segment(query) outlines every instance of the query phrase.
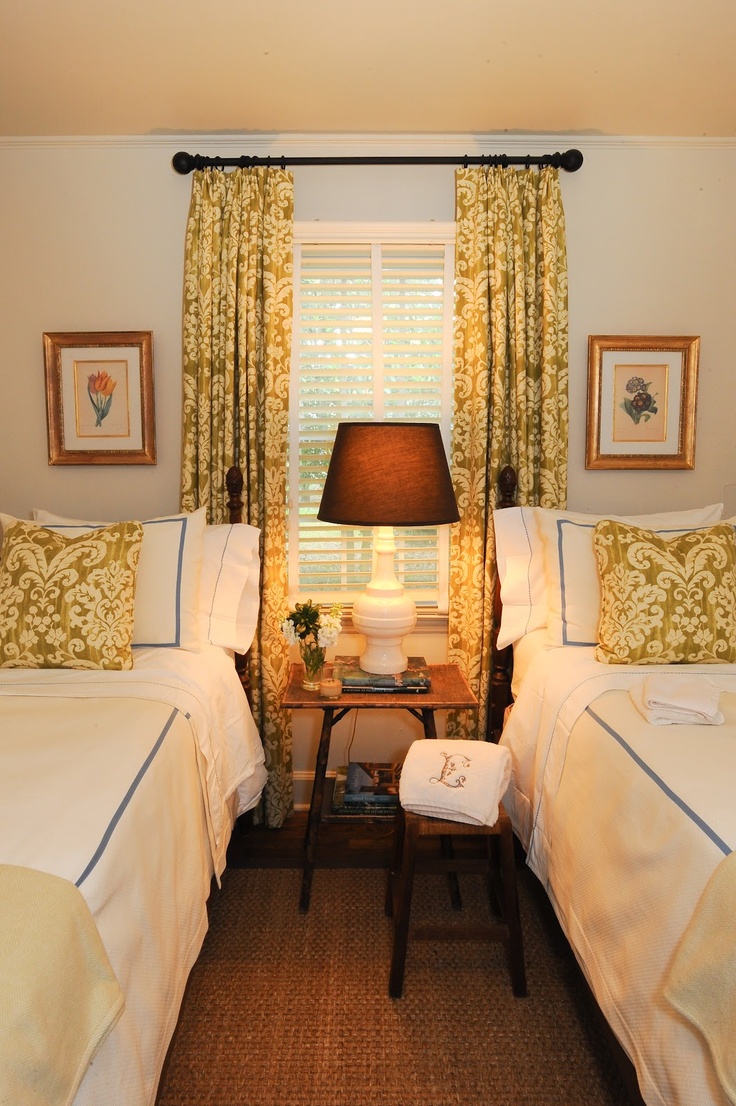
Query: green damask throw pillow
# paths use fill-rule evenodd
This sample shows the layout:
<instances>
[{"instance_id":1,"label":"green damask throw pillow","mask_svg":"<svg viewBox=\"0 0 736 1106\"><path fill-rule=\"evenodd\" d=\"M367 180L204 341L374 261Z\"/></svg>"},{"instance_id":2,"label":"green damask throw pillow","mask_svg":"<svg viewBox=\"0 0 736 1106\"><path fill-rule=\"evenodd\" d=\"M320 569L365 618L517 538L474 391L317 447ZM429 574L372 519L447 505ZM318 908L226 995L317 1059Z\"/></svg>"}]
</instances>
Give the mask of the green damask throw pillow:
<instances>
[{"instance_id":1,"label":"green damask throw pillow","mask_svg":"<svg viewBox=\"0 0 736 1106\"><path fill-rule=\"evenodd\" d=\"M595 526L594 541L601 587L601 610L596 658L608 664L736 663L736 539L733 526L727 522L667 539L651 531L606 519Z\"/></svg>"},{"instance_id":2,"label":"green damask throw pillow","mask_svg":"<svg viewBox=\"0 0 736 1106\"><path fill-rule=\"evenodd\" d=\"M134 612L134 588L143 531L140 522L120 522L76 537L66 537L45 528L19 520L6 527L0 560L0 668L71 668L120 670L134 667L131 646Z\"/></svg>"}]
</instances>

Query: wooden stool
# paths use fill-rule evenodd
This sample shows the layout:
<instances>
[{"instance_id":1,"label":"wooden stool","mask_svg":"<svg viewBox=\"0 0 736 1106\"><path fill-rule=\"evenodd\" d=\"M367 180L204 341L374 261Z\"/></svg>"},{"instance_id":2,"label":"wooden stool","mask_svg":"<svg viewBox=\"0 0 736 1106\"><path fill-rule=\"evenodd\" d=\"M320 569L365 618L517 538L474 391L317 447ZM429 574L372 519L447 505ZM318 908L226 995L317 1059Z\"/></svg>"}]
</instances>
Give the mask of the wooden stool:
<instances>
[{"instance_id":1,"label":"wooden stool","mask_svg":"<svg viewBox=\"0 0 736 1106\"><path fill-rule=\"evenodd\" d=\"M402 997L405 963L409 938L440 941L453 939L499 941L505 943L514 996L521 997L527 993L522 934L519 911L512 825L504 809L500 805L498 822L491 827L437 819L406 812L400 806L396 816L392 861L387 883L385 910L394 920L393 947L389 981L389 994L393 999ZM498 920L486 925L410 925L411 903L415 871L448 872L452 881L450 887L453 906L458 910L461 906L457 884L457 872L483 872L488 876L489 904ZM486 844L484 857L458 857L453 855L451 837L484 837ZM442 856L418 858L420 839L440 837Z\"/></svg>"}]
</instances>

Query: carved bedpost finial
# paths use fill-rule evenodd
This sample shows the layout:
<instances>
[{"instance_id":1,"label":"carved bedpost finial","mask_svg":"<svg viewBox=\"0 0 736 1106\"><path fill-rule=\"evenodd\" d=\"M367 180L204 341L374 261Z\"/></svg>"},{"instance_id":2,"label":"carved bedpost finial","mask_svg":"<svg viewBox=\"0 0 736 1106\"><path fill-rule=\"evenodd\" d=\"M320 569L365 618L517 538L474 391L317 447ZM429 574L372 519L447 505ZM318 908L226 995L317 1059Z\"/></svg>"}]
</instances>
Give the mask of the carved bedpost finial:
<instances>
[{"instance_id":1,"label":"carved bedpost finial","mask_svg":"<svg viewBox=\"0 0 736 1106\"><path fill-rule=\"evenodd\" d=\"M511 645L499 650L497 642L501 621L502 609L499 578L496 572L494 588L494 611L491 635L492 665L490 681L490 697L487 722L486 740L497 742L504 725L504 715L506 708L512 701L511 688L511 679L513 663L513 654ZM516 505L517 476L513 467L506 465L498 476L498 493L497 508L508 508Z\"/></svg>"},{"instance_id":2,"label":"carved bedpost finial","mask_svg":"<svg viewBox=\"0 0 736 1106\"><path fill-rule=\"evenodd\" d=\"M244 482L242 473L239 467L234 465L228 471L226 475L226 486L228 493L228 498L227 505L230 523L238 523L242 522L243 501L242 496L243 486Z\"/></svg>"},{"instance_id":3,"label":"carved bedpost finial","mask_svg":"<svg viewBox=\"0 0 736 1106\"><path fill-rule=\"evenodd\" d=\"M227 471L225 479L228 496L227 506L230 524L240 524L243 520L243 500L242 496L244 480L241 470L236 464ZM251 680L249 662L249 654L235 653L235 667L248 700L252 706L251 691Z\"/></svg>"},{"instance_id":4,"label":"carved bedpost finial","mask_svg":"<svg viewBox=\"0 0 736 1106\"><path fill-rule=\"evenodd\" d=\"M513 466L507 465L502 470L498 477L499 499L497 506L501 508L516 506L517 476Z\"/></svg>"}]
</instances>

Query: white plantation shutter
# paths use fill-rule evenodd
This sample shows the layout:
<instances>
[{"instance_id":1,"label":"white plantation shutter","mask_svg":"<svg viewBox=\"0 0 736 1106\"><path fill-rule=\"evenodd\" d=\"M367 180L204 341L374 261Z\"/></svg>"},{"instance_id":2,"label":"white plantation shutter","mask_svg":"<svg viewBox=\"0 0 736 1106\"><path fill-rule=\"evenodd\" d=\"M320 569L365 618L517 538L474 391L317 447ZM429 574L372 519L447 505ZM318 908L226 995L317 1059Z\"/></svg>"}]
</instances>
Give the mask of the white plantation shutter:
<instances>
[{"instance_id":1,"label":"white plantation shutter","mask_svg":"<svg viewBox=\"0 0 736 1106\"><path fill-rule=\"evenodd\" d=\"M310 597L320 604L336 599L349 603L371 578L372 530L322 523L316 518L337 425L341 420L411 419L440 422L446 446L449 440L451 401L451 347L453 244L454 228L444 225L341 228L296 224L293 359L291 409L289 572L291 598ZM397 573L416 601L446 610L448 541L447 527L396 529Z\"/></svg>"}]
</instances>

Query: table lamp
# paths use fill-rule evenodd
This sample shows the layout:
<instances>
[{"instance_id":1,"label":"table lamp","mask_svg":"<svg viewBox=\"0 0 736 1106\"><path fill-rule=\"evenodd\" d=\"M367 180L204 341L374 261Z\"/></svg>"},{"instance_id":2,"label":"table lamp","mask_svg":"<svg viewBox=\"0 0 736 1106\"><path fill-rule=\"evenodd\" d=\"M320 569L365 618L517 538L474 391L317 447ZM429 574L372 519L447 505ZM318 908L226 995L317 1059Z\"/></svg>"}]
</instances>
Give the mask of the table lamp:
<instances>
[{"instance_id":1,"label":"table lamp","mask_svg":"<svg viewBox=\"0 0 736 1106\"><path fill-rule=\"evenodd\" d=\"M387 674L404 672L408 664L402 642L416 624L416 605L397 578L394 565L396 548L393 528L450 524L460 519L438 424L412 421L339 422L317 518L338 525L374 527L372 577L353 605L353 623L367 643L359 667L368 673Z\"/></svg>"}]
</instances>

